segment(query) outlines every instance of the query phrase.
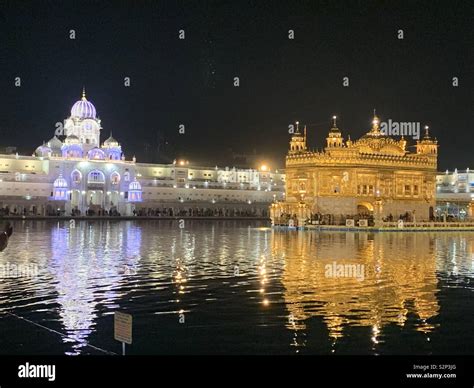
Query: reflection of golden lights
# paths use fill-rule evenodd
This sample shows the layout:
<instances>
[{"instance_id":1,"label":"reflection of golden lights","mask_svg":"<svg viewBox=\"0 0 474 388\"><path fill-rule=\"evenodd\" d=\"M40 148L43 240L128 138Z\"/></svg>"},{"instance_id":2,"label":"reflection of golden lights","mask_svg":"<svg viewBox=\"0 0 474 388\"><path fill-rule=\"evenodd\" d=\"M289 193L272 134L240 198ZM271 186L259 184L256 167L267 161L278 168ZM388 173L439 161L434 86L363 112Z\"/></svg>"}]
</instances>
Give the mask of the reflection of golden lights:
<instances>
[{"instance_id":1,"label":"reflection of golden lights","mask_svg":"<svg viewBox=\"0 0 474 388\"><path fill-rule=\"evenodd\" d=\"M288 324L287 328L296 331L305 330L307 320L315 316L322 317L329 331L329 337L336 339L344 336L344 328L350 326L369 326L371 342L376 343L380 342L380 334L384 326L393 323L403 327L406 321L408 312L417 315L420 323L415 326L416 331L429 333L436 327L428 320L439 313L439 305L436 297L437 287L435 251L432 247L434 237L423 234L408 234L401 236L393 234L358 234L346 233L322 234L303 233L295 235L274 233L272 237L273 254L279 257L286 257L282 281L285 290L284 297L289 312L294 318L296 325ZM325 266L335 261L341 264L352 263L356 261L365 267L365 275L363 281L347 277L334 278L325 276Z\"/></svg>"},{"instance_id":2,"label":"reflection of golden lights","mask_svg":"<svg viewBox=\"0 0 474 388\"><path fill-rule=\"evenodd\" d=\"M269 305L269 301L265 298L264 293L265 295L265 288L263 287L267 282L265 257L263 254L260 258L259 263L257 270L260 277L260 282L261 286L260 290L259 290L262 295L263 298L262 303L265 307Z\"/></svg>"},{"instance_id":3,"label":"reflection of golden lights","mask_svg":"<svg viewBox=\"0 0 474 388\"><path fill-rule=\"evenodd\" d=\"M378 344L379 343L378 338L380 331L377 325L374 325L372 328L372 335L371 340L376 344Z\"/></svg>"}]
</instances>

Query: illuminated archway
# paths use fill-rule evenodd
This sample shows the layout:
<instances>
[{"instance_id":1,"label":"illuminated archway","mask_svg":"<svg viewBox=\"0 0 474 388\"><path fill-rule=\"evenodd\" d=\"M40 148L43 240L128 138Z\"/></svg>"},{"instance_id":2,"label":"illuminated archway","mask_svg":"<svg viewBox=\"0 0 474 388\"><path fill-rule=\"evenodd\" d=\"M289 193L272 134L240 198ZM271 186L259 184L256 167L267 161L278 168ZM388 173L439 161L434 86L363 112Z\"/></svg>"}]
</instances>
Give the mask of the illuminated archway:
<instances>
[{"instance_id":1,"label":"illuminated archway","mask_svg":"<svg viewBox=\"0 0 474 388\"><path fill-rule=\"evenodd\" d=\"M374 208L372 204L368 202L359 202L357 206L357 213L360 214L372 214L374 210Z\"/></svg>"}]
</instances>

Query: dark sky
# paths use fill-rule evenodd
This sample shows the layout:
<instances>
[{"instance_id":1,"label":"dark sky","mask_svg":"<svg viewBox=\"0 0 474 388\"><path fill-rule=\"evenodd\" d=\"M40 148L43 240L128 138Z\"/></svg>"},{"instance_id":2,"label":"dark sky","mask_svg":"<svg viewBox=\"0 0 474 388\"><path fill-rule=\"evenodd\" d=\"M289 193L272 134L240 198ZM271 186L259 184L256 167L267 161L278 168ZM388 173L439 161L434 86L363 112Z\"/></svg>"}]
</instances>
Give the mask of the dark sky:
<instances>
[{"instance_id":1,"label":"dark sky","mask_svg":"<svg viewBox=\"0 0 474 388\"><path fill-rule=\"evenodd\" d=\"M129 158L135 153L139 161L145 159L145 148L154 149L160 136L165 137L178 156L210 165L231 163L229 149L241 152L256 151L276 165L282 165L288 144L288 125L295 120L308 124L308 136L311 147L322 148L333 114L340 116L339 127L354 139L368 130L374 107L382 120L415 121L429 124L440 145L439 169L474 167L473 147L474 69L474 4L468 1L261 1L97 1L3 1L0 5L0 132L2 145L16 145L28 153L53 135L55 122L65 119L85 84L89 100L95 104L103 126L102 141L113 131ZM131 76L131 88L124 87L123 78ZM187 127L184 136L177 133L181 122ZM178 40L179 29L185 29L186 40ZM21 77L22 87L14 87L14 77ZM295 30L295 40L288 40L288 29ZM459 77L459 87L452 87L452 77ZM404 29L404 40L397 39L398 29ZM240 77L240 87L233 87L234 76ZM76 31L76 40L68 39L71 28ZM350 87L343 87L342 79L349 76Z\"/></svg>"}]
</instances>

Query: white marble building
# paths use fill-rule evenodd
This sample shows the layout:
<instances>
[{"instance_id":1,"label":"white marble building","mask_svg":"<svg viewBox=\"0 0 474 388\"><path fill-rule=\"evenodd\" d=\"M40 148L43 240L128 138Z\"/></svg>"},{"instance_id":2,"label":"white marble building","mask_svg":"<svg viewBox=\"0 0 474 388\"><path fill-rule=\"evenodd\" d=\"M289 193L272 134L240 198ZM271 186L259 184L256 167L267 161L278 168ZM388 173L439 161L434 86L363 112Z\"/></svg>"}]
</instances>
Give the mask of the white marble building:
<instances>
[{"instance_id":1,"label":"white marble building","mask_svg":"<svg viewBox=\"0 0 474 388\"><path fill-rule=\"evenodd\" d=\"M110 135L104 142L100 143L102 127L95 108L83 92L82 98L73 105L70 115L64 122L63 136L54 136L47 142L37 148L32 156L14 155L0 155L0 207L4 213L20 215L95 214L111 213L125 215L131 215L143 209L171 208L175 210L194 208L229 209L250 210L260 216L272 201L283 199L285 175L281 172L265 169L240 169L197 166L183 160L168 164L154 164L138 163L134 157L130 160L126 160L119 142Z\"/></svg>"},{"instance_id":2,"label":"white marble building","mask_svg":"<svg viewBox=\"0 0 474 388\"><path fill-rule=\"evenodd\" d=\"M443 173L439 173L436 178L436 197L437 203L436 210L439 215L444 215L462 219L474 217L474 170L467 169L461 170L456 169L452 171L447 170Z\"/></svg>"}]
</instances>

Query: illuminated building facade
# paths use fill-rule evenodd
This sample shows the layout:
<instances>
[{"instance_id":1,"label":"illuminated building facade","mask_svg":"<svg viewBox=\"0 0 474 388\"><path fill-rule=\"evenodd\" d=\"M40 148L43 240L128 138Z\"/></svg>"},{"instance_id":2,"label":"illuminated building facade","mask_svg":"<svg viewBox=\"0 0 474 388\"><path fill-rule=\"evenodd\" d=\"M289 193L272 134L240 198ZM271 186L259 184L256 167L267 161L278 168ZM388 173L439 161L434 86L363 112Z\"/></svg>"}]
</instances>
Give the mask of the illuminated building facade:
<instances>
[{"instance_id":1,"label":"illuminated building facade","mask_svg":"<svg viewBox=\"0 0 474 388\"><path fill-rule=\"evenodd\" d=\"M341 130L337 127L335 116L333 126L330 130L326 139L327 144L323 151L310 150L307 146L306 126L302 134L298 127L290 142L290 147L286 160L286 201L271 204L271 219L278 220L282 214L296 217L300 224L314 213L335 215L341 218L357 215L372 215L376 223L390 216L397 220L400 215L408 215L409 219L420 221L432 218L434 214L437 164L437 141L429 136L427 127L424 139L417 141L415 153L407 150L407 142L403 137L398 140L383 134L379 125L379 119L374 115L371 129L358 140L344 139Z\"/></svg>"},{"instance_id":2,"label":"illuminated building facade","mask_svg":"<svg viewBox=\"0 0 474 388\"><path fill-rule=\"evenodd\" d=\"M474 172L468 168L465 170L460 170L456 169L453 171L446 170L446 173L439 173L436 178L436 212L439 217L443 218L445 217L449 219L453 217L457 219L465 219L474 217Z\"/></svg>"},{"instance_id":3,"label":"illuminated building facade","mask_svg":"<svg viewBox=\"0 0 474 388\"><path fill-rule=\"evenodd\" d=\"M82 98L73 105L70 115L64 122L62 135L55 136L37 148L32 156L0 155L0 209L9 214L26 215L81 214L110 214L131 215L143 209L170 208L175 210L174 215L181 208L207 208L221 210L221 214L226 214L230 211L249 212L258 216L266 215L270 202L282 199L284 194L284 173L267 169L244 169L195 166L186 161L177 161L172 164L155 164L137 163L136 158L126 159L120 144L111 134L101 145L100 138L102 127L95 107L83 91Z\"/></svg>"}]
</instances>

